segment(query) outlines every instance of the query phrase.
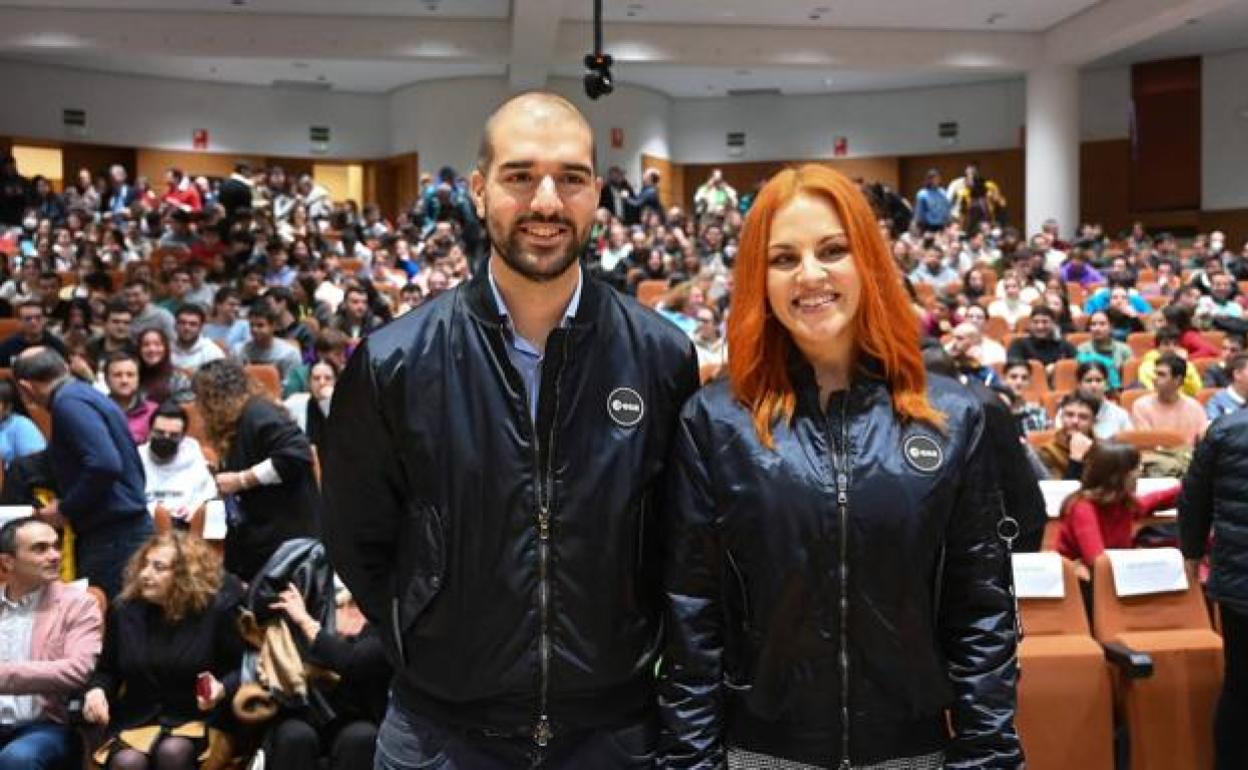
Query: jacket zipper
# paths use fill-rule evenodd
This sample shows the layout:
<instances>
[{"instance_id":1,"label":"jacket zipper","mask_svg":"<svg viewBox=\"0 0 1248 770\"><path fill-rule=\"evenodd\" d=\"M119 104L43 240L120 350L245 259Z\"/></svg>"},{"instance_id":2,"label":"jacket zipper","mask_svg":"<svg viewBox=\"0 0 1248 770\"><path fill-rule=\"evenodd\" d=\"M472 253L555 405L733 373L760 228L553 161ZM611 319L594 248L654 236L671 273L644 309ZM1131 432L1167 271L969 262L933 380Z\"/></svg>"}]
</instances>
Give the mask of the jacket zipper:
<instances>
[{"instance_id":1,"label":"jacket zipper","mask_svg":"<svg viewBox=\"0 0 1248 770\"><path fill-rule=\"evenodd\" d=\"M836 481L837 506L839 535L839 569L840 587L839 612L840 620L838 657L841 676L840 697L841 737L842 750L838 770L851 770L850 751L850 663L848 643L849 602L848 525L849 445L848 404L850 393L847 389L842 398L840 416L841 441L839 447L832 432L828 429L828 437L832 445L832 458Z\"/></svg>"},{"instance_id":2,"label":"jacket zipper","mask_svg":"<svg viewBox=\"0 0 1248 770\"><path fill-rule=\"evenodd\" d=\"M533 742L539 750L544 749L555 736L548 714L549 684L551 655L550 628L550 589L551 505L553 494L553 457L561 382L568 356L568 342L561 344L560 366L554 381L554 404L546 450L546 468L542 469L540 441L537 424L534 420L534 448L535 490L537 506L539 637L538 641L539 669L538 715L532 733Z\"/></svg>"}]
</instances>

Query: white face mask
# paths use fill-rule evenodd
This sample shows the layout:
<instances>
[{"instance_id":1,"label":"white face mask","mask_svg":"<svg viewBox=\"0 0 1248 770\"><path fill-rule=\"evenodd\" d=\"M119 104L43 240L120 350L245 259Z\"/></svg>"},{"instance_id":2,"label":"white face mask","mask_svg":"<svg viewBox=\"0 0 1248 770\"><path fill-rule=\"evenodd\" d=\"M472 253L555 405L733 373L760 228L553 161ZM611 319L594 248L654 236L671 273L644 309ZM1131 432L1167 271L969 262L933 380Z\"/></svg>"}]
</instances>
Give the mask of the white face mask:
<instances>
[{"instance_id":1,"label":"white face mask","mask_svg":"<svg viewBox=\"0 0 1248 770\"><path fill-rule=\"evenodd\" d=\"M36 228L38 223L37 219L33 217L29 217L24 219L22 223L23 229L27 231L34 231Z\"/></svg>"}]
</instances>

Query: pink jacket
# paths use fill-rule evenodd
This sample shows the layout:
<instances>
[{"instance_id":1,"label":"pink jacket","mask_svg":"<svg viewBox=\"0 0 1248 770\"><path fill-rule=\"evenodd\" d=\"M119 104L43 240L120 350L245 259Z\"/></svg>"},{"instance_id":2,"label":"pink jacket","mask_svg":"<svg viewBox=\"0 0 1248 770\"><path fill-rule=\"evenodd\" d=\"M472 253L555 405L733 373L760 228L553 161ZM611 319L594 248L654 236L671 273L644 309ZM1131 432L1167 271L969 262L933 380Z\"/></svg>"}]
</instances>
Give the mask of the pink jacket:
<instances>
[{"instance_id":1,"label":"pink jacket","mask_svg":"<svg viewBox=\"0 0 1248 770\"><path fill-rule=\"evenodd\" d=\"M103 620L99 605L91 595L57 581L47 586L37 608L32 636L30 661L23 663L0 663L0 692L11 694L33 694L41 696L42 717L59 722L65 722L65 697L83 689L93 671L102 646Z\"/></svg>"}]
</instances>

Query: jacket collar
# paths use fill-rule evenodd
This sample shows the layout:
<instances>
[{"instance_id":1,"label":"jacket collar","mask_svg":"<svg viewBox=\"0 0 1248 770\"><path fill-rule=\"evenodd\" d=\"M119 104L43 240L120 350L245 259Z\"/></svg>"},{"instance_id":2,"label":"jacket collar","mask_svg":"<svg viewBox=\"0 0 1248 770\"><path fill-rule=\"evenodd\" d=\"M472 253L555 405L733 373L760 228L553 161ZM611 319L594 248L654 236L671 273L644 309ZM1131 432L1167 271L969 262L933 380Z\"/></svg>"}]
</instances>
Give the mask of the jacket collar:
<instances>
[{"instance_id":1,"label":"jacket collar","mask_svg":"<svg viewBox=\"0 0 1248 770\"><path fill-rule=\"evenodd\" d=\"M482 266L467 284L461 285L461 300L469 313L479 322L501 328L506 325L506 320L499 311L487 266ZM579 303L574 316L569 319L565 328L578 329L592 328L605 315L609 296L606 289L582 267L582 278Z\"/></svg>"},{"instance_id":2,"label":"jacket collar","mask_svg":"<svg viewBox=\"0 0 1248 770\"><path fill-rule=\"evenodd\" d=\"M818 387L813 368L797 348L790 344L788 362L788 373L797 398L797 411L804 414L823 414L825 405L820 403ZM864 356L860 360L851 378L849 390L850 407L854 408L871 403L872 399L882 394L887 395L887 382L882 364L874 357Z\"/></svg>"}]
</instances>

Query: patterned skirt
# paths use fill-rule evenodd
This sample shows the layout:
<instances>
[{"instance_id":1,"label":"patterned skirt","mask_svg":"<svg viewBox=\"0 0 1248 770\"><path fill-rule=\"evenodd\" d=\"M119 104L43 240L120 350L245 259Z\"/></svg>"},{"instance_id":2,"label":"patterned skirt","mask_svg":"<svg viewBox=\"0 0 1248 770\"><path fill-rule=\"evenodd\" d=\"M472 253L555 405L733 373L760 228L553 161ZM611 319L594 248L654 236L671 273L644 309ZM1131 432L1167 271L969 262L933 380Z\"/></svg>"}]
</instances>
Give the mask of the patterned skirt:
<instances>
[{"instance_id":1,"label":"patterned skirt","mask_svg":"<svg viewBox=\"0 0 1248 770\"><path fill-rule=\"evenodd\" d=\"M748 751L737 748L729 748L727 752L727 765L730 770L825 770L823 767ZM942 751L932 754L914 757L887 760L869 765L855 765L852 770L942 770L944 766L944 756ZM825 767L835 768L835 762Z\"/></svg>"}]
</instances>

